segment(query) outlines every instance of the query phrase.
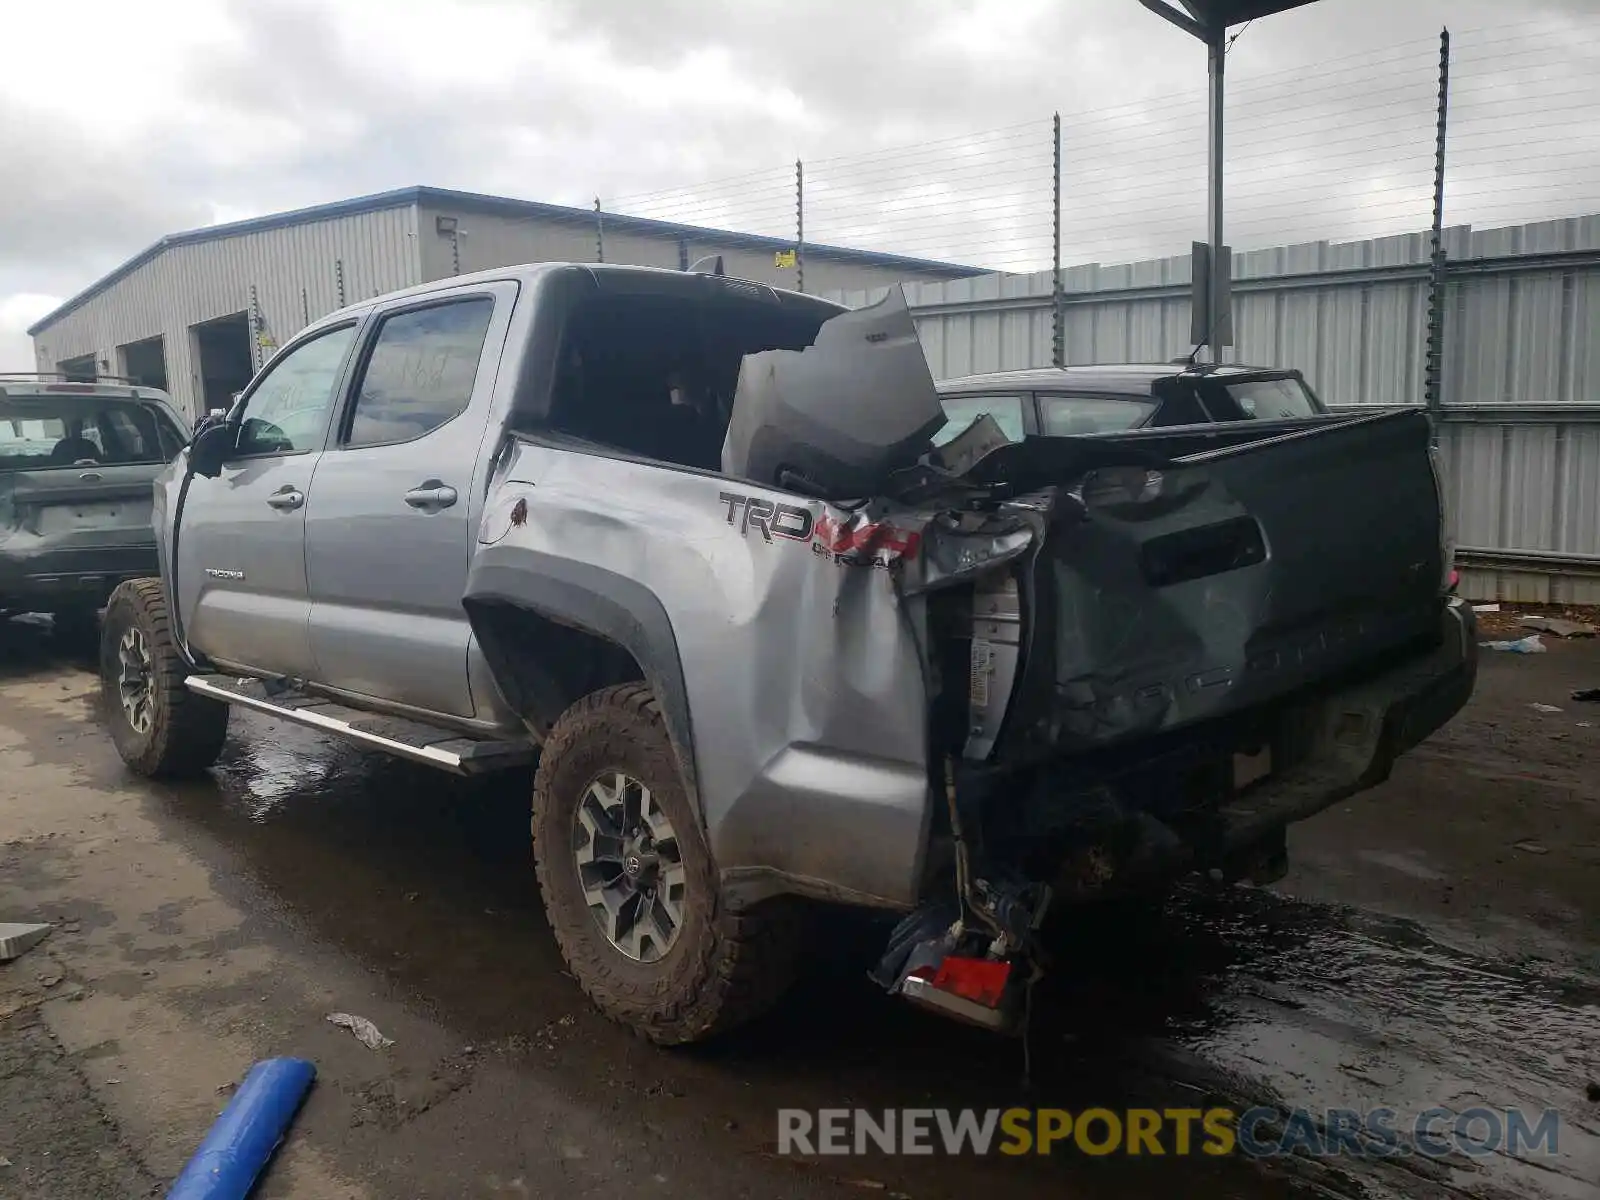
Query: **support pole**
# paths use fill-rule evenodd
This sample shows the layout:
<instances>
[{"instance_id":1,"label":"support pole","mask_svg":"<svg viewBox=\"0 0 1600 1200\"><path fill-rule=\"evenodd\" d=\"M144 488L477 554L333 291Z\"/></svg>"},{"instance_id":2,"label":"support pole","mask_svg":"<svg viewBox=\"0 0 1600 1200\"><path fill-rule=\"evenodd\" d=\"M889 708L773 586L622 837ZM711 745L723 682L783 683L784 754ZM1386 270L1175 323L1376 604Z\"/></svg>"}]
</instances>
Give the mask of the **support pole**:
<instances>
[{"instance_id":1,"label":"support pole","mask_svg":"<svg viewBox=\"0 0 1600 1200\"><path fill-rule=\"evenodd\" d=\"M1207 301L1206 326L1211 330L1207 349L1210 362L1222 361L1218 341L1221 314L1227 311L1229 274L1222 269L1224 238L1224 160L1226 27L1219 24L1207 28L1208 71L1208 240L1210 247L1210 269Z\"/></svg>"},{"instance_id":2,"label":"support pole","mask_svg":"<svg viewBox=\"0 0 1600 1200\"><path fill-rule=\"evenodd\" d=\"M335 273L336 293L338 308L346 307L346 288L344 271L342 259L336 259L335 266Z\"/></svg>"},{"instance_id":3,"label":"support pole","mask_svg":"<svg viewBox=\"0 0 1600 1200\"><path fill-rule=\"evenodd\" d=\"M803 162L797 158L795 163L796 193L796 251L797 291L805 293L804 272L804 181Z\"/></svg>"},{"instance_id":4,"label":"support pole","mask_svg":"<svg viewBox=\"0 0 1600 1200\"><path fill-rule=\"evenodd\" d=\"M1054 170L1052 195L1053 239L1052 306L1052 365L1058 368L1065 366L1062 269L1062 146L1060 113L1056 112L1053 119L1053 160Z\"/></svg>"},{"instance_id":5,"label":"support pole","mask_svg":"<svg viewBox=\"0 0 1600 1200\"><path fill-rule=\"evenodd\" d=\"M600 198L596 196L594 200L594 207L596 230L596 262L605 263L604 244L604 236L603 215Z\"/></svg>"},{"instance_id":6,"label":"support pole","mask_svg":"<svg viewBox=\"0 0 1600 1200\"><path fill-rule=\"evenodd\" d=\"M256 371L263 365L262 338L264 325L261 313L256 284L251 284L249 290L249 315L248 322L250 331L252 366Z\"/></svg>"},{"instance_id":7,"label":"support pole","mask_svg":"<svg viewBox=\"0 0 1600 1200\"><path fill-rule=\"evenodd\" d=\"M1433 193L1433 216L1431 234L1431 263L1425 377L1425 406L1436 419L1442 403L1442 378L1447 260L1443 239L1450 60L1450 33L1446 27L1441 31L1436 131L1436 150Z\"/></svg>"}]
</instances>

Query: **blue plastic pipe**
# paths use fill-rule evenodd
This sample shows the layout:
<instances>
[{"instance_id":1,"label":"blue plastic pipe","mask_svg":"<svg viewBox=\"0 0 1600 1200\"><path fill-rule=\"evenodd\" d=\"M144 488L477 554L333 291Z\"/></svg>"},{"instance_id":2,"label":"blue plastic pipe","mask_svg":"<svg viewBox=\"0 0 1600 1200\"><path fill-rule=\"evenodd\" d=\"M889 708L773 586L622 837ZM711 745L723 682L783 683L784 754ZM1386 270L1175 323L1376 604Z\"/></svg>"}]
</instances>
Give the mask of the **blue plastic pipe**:
<instances>
[{"instance_id":1,"label":"blue plastic pipe","mask_svg":"<svg viewBox=\"0 0 1600 1200\"><path fill-rule=\"evenodd\" d=\"M276 1058L256 1062L167 1193L167 1200L246 1200L286 1132L316 1075L313 1063L297 1058Z\"/></svg>"}]
</instances>

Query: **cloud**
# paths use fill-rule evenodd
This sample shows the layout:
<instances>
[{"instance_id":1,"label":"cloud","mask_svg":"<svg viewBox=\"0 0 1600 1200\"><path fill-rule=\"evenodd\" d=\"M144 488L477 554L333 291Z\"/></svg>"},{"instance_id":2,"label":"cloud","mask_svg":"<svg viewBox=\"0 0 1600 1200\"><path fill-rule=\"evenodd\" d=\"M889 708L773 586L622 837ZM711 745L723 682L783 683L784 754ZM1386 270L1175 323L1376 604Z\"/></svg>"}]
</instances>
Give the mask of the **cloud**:
<instances>
[{"instance_id":1,"label":"cloud","mask_svg":"<svg viewBox=\"0 0 1600 1200\"><path fill-rule=\"evenodd\" d=\"M808 238L1019 269L1050 261L1051 112L1063 113L1063 239L1067 260L1112 262L1182 251L1204 226L1204 51L1131 0L812 0L804 5L776 0L410 0L166 0L108 8L88 0L8 7L0 19L8 46L75 46L70 78L52 54L13 54L0 78L0 160L7 163L6 212L0 223L0 299L71 294L167 231L419 183L586 205L597 195L624 211L787 235L793 224L795 158L805 159ZM1436 32L1448 20L1456 35L1451 220L1511 222L1600 204L1600 16L1591 0L1534 0L1513 10L1491 0L1323 0L1243 29L1229 57L1229 235L1237 247L1418 229L1429 219ZM33 365L23 342L0 341L0 367Z\"/></svg>"},{"instance_id":2,"label":"cloud","mask_svg":"<svg viewBox=\"0 0 1600 1200\"><path fill-rule=\"evenodd\" d=\"M61 303L62 297L37 293L19 292L0 299L0 370L32 370L36 368L31 341L24 332L29 326Z\"/></svg>"}]
</instances>

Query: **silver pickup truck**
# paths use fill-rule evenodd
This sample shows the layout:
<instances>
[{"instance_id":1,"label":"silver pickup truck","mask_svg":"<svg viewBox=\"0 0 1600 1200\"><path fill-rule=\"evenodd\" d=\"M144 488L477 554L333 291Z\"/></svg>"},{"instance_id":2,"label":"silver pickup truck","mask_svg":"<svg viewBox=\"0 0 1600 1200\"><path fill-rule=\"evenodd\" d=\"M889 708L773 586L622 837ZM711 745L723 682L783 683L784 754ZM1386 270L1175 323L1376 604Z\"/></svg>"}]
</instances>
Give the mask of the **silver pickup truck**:
<instances>
[{"instance_id":1,"label":"silver pickup truck","mask_svg":"<svg viewBox=\"0 0 1600 1200\"><path fill-rule=\"evenodd\" d=\"M768 1007L794 975L808 900L901 913L874 976L893 994L992 1029L1015 1028L1047 914L1107 898L1152 895L1183 874L1268 880L1283 870L1286 826L1385 778L1395 758L1451 718L1474 687L1476 642L1471 610L1448 596L1442 493L1422 412L1381 412L1009 441L986 415L933 445L946 420L902 296L857 311L718 274L548 263L459 277L363 303L320 320L279 351L221 422L200 432L155 487L161 576L120 586L103 622L102 667L112 732L124 761L148 777L203 772L218 756L236 705L456 773L490 771L535 761L531 852L550 922L574 977L603 1011L661 1043L696 1042Z\"/></svg>"}]
</instances>

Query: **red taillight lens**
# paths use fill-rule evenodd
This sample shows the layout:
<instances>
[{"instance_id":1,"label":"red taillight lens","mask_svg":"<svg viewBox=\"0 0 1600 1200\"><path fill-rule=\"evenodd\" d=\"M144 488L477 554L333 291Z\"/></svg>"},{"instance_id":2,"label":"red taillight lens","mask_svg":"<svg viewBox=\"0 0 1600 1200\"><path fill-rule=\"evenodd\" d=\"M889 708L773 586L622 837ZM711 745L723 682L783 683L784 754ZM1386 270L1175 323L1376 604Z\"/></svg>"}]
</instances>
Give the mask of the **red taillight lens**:
<instances>
[{"instance_id":1,"label":"red taillight lens","mask_svg":"<svg viewBox=\"0 0 1600 1200\"><path fill-rule=\"evenodd\" d=\"M1012 965L1007 962L951 956L942 960L931 985L936 989L991 1008L1000 1007Z\"/></svg>"}]
</instances>

